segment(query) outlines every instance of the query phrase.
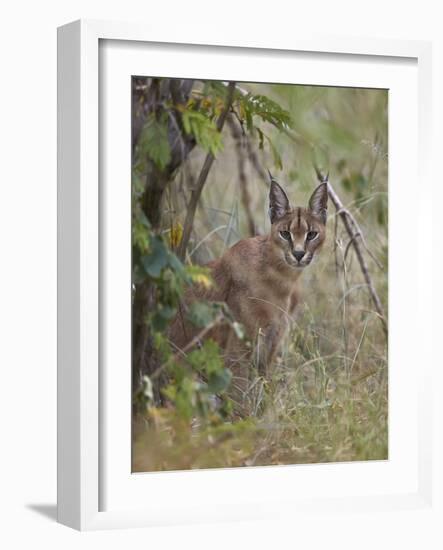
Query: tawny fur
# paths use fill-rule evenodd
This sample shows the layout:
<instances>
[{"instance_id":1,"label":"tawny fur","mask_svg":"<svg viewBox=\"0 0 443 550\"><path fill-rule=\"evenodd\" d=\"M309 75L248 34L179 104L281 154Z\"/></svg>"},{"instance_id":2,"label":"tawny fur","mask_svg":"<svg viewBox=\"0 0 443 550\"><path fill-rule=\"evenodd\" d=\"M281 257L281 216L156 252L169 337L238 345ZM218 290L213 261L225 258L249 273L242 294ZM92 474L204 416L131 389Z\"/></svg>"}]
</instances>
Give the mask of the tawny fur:
<instances>
[{"instance_id":1,"label":"tawny fur","mask_svg":"<svg viewBox=\"0 0 443 550\"><path fill-rule=\"evenodd\" d=\"M256 354L260 373L267 376L283 336L299 300L299 290L298 281L303 269L310 263L323 244L325 237L325 220L327 189L323 184L314 191L308 208L290 208L286 195L277 183L273 182L270 196L271 234L240 240L220 258L206 265L211 270L214 286L208 291L198 285L187 291L182 308L171 327L170 337L175 346L183 349L200 331L185 321L185 305L196 299L224 302L228 305L235 319L243 325L248 340L259 343L260 348ZM232 368L246 359L251 349L235 338L228 326L213 329L209 336L216 340L225 351L226 362ZM294 251L304 250L303 258L299 263L294 256ZM283 239L280 232L290 232L290 241ZM316 233L316 237L311 241L306 238L309 232Z\"/></svg>"}]
</instances>

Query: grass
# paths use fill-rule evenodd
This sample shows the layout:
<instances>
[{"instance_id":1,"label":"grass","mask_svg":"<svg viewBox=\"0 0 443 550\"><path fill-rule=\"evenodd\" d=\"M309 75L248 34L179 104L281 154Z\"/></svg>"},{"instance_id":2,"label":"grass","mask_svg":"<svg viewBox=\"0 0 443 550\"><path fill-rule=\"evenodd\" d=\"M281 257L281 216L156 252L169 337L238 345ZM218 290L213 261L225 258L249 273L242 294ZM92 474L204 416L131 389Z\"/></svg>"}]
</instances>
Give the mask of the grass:
<instances>
[{"instance_id":1,"label":"grass","mask_svg":"<svg viewBox=\"0 0 443 550\"><path fill-rule=\"evenodd\" d=\"M352 251L344 258L347 241L346 234L330 205L327 240L319 259L305 271L302 277L302 302L285 340L272 380L253 379L243 403L248 412L243 418L208 431L197 424L185 425L168 409L152 409L149 426L139 419L134 430L134 471L168 470L388 459L388 379L387 342L380 320L374 311L360 268ZM268 94L290 111L295 122L292 139L267 128L283 160L284 170L280 173L274 167L275 177L285 188L294 204L304 205L316 182L312 162L312 150L320 163L330 171L330 181L363 230L368 246L381 264L381 268L367 255L372 278L387 314L388 235L387 230L387 92L382 90L362 90L297 86L244 85L250 91ZM235 144L226 131L224 151L218 156L205 187L195 223L188 261L203 263L221 255L225 249L247 234L247 219L239 194ZM267 186L251 163L246 161L246 172L255 224L261 234L267 232ZM182 170L169 190L168 205L174 224L185 217L182 188L186 185L186 170ZM187 171L198 175L204 156L197 150L189 160ZM270 151L258 151L261 166L272 167Z\"/></svg>"}]
</instances>

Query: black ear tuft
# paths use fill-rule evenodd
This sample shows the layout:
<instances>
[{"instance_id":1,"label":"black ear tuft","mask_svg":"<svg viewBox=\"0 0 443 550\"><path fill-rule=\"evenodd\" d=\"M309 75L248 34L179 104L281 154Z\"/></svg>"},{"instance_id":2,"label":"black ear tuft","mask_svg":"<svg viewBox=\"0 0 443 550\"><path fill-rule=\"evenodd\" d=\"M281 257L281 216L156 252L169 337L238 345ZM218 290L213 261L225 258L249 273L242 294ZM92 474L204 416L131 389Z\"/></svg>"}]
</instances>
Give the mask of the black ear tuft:
<instances>
[{"instance_id":1,"label":"black ear tuft","mask_svg":"<svg viewBox=\"0 0 443 550\"><path fill-rule=\"evenodd\" d=\"M327 216L328 189L328 185L327 181L323 181L314 191L309 201L309 207L313 214L320 218L324 225L326 224Z\"/></svg>"},{"instance_id":2,"label":"black ear tuft","mask_svg":"<svg viewBox=\"0 0 443 550\"><path fill-rule=\"evenodd\" d=\"M270 175L271 179L271 183L269 197L269 213L271 224L272 224L284 216L288 212L290 211L290 207L288 198L286 194L280 185Z\"/></svg>"}]
</instances>

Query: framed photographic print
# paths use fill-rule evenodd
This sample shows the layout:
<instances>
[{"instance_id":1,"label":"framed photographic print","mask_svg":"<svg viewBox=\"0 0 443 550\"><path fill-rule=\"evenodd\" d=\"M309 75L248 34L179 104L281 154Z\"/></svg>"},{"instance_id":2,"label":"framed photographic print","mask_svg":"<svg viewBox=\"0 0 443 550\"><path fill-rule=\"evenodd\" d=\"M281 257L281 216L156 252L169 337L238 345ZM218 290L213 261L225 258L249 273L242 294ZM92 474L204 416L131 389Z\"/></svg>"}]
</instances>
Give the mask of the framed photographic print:
<instances>
[{"instance_id":1,"label":"framed photographic print","mask_svg":"<svg viewBox=\"0 0 443 550\"><path fill-rule=\"evenodd\" d=\"M82 529L281 517L328 508L374 510L429 506L431 496L430 383L432 356L431 334L420 320L433 313L424 267L432 256L431 243L425 239L432 185L428 167L430 48L426 43L300 36L286 41L188 43L185 36L166 37L138 25L84 21L59 28L59 142L59 257L58 460L59 522Z\"/></svg>"}]
</instances>

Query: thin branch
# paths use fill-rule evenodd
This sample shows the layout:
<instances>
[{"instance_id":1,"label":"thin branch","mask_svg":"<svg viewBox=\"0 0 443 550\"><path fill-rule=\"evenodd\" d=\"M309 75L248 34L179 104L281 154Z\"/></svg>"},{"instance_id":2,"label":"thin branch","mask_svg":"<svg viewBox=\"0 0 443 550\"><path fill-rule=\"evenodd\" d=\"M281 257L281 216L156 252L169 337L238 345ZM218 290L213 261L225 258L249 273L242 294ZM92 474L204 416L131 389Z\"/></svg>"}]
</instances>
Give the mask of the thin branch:
<instances>
[{"instance_id":1,"label":"thin branch","mask_svg":"<svg viewBox=\"0 0 443 550\"><path fill-rule=\"evenodd\" d=\"M344 261L346 261L348 254L349 251L355 239L361 236L360 232L356 232L350 240L349 240L344 253ZM338 219L338 218L339 217L335 218Z\"/></svg>"},{"instance_id":2,"label":"thin branch","mask_svg":"<svg viewBox=\"0 0 443 550\"><path fill-rule=\"evenodd\" d=\"M362 237L362 232L358 224L355 219L343 205L341 200L329 182L328 177L324 177L316 166L315 168L318 179L322 182L326 182L328 186L328 194L336 209L337 214L341 217L345 228L351 240L352 245L354 249L364 278L367 284L372 301L377 312L380 317L386 337L388 332L387 322L380 299L377 293L369 272L368 266L360 244L364 241L355 237L358 232Z\"/></svg>"},{"instance_id":3,"label":"thin branch","mask_svg":"<svg viewBox=\"0 0 443 550\"><path fill-rule=\"evenodd\" d=\"M185 256L186 250L191 234L196 211L199 200L204 186L215 158L213 154L209 152L206 157L203 166L196 184L192 190L184 226L182 241L181 241L178 253L179 256L182 261ZM232 103L236 84L234 82L230 82L228 86L224 109L217 121L217 127L218 133L222 131Z\"/></svg>"},{"instance_id":4,"label":"thin branch","mask_svg":"<svg viewBox=\"0 0 443 550\"><path fill-rule=\"evenodd\" d=\"M249 235L254 237L257 233L251 206L251 196L248 187L248 183L245 171L245 163L243 137L242 131L243 127L241 125L241 130L237 128L235 120L229 116L228 121L231 131L231 132L236 144L239 179L242 204L246 215Z\"/></svg>"},{"instance_id":5,"label":"thin branch","mask_svg":"<svg viewBox=\"0 0 443 550\"><path fill-rule=\"evenodd\" d=\"M233 116L238 122L241 128L241 132L242 136L246 136L246 133L244 127L244 122L240 117L237 112L232 106L230 112Z\"/></svg>"},{"instance_id":6,"label":"thin branch","mask_svg":"<svg viewBox=\"0 0 443 550\"><path fill-rule=\"evenodd\" d=\"M353 237L355 239L359 237L363 245L369 255L380 269L383 269L383 265L379 261L369 248L357 222L351 212L343 206L342 208L351 221L354 226L355 230ZM341 214L341 211L337 211L337 215Z\"/></svg>"},{"instance_id":7,"label":"thin branch","mask_svg":"<svg viewBox=\"0 0 443 550\"><path fill-rule=\"evenodd\" d=\"M259 160L256 152L253 148L251 140L246 136L246 145L250 162L260 177L261 181L268 187L269 178L266 172L263 168Z\"/></svg>"}]
</instances>

